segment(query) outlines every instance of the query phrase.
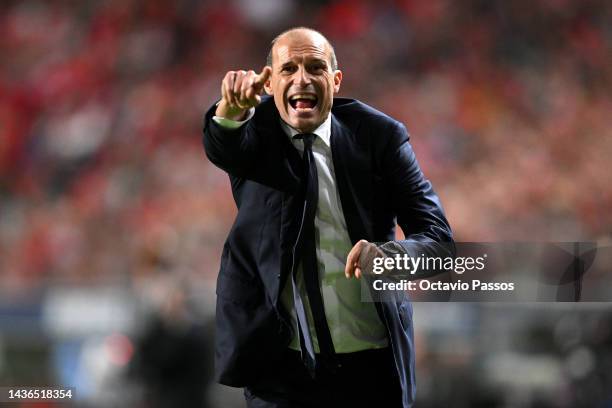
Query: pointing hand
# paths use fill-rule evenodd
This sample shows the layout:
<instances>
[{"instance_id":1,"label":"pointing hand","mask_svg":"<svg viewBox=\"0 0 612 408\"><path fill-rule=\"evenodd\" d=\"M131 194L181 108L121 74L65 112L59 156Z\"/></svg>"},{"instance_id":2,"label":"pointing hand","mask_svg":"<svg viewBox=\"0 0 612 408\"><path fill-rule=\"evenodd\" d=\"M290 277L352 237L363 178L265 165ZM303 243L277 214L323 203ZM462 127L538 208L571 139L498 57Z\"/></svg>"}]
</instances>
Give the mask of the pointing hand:
<instances>
[{"instance_id":1,"label":"pointing hand","mask_svg":"<svg viewBox=\"0 0 612 408\"><path fill-rule=\"evenodd\" d=\"M217 108L216 115L233 120L239 120L243 119L247 110L258 105L261 101L261 96L265 84L271 76L271 67L267 66L262 69L261 73L257 74L253 70L246 71L242 70L236 71L228 71L222 81L221 90L222 99Z\"/></svg>"}]
</instances>

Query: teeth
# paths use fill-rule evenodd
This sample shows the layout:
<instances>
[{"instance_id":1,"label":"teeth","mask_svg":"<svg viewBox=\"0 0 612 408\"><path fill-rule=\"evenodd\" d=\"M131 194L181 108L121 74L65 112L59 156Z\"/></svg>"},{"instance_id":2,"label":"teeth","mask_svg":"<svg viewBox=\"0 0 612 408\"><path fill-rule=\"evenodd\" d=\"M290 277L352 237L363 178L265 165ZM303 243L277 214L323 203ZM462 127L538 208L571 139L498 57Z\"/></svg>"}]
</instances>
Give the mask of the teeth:
<instances>
[{"instance_id":1,"label":"teeth","mask_svg":"<svg viewBox=\"0 0 612 408\"><path fill-rule=\"evenodd\" d=\"M316 100L316 98L314 95L308 94L297 94L290 97L290 100L305 99L312 100Z\"/></svg>"}]
</instances>

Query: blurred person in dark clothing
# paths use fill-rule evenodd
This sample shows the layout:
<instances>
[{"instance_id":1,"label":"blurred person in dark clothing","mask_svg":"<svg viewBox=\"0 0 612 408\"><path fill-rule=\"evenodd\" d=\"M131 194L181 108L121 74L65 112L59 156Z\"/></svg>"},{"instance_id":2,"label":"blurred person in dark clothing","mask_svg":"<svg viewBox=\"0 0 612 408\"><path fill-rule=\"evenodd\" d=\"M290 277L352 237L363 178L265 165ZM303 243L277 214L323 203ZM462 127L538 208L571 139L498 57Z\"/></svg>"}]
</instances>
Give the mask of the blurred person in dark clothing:
<instances>
[{"instance_id":1,"label":"blurred person in dark clothing","mask_svg":"<svg viewBox=\"0 0 612 408\"><path fill-rule=\"evenodd\" d=\"M130 375L142 384L144 391L144 401L148 407L159 408L191 407L203 408L207 407L207 388L211 379L211 345L209 339L212 329L203 324L198 324L192 318L185 297L185 290L178 286L172 286L166 293L159 311L153 314L144 331L136 342L134 356L130 368Z\"/></svg>"}]
</instances>

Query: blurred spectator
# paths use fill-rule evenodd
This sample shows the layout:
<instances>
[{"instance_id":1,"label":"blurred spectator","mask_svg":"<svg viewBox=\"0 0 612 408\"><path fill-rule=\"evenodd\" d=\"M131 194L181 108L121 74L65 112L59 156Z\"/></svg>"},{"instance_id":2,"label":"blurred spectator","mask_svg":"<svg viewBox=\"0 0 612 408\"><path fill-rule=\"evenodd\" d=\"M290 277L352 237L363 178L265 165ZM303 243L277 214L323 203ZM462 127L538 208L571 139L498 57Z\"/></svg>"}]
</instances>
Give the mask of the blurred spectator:
<instances>
[{"instance_id":1,"label":"blurred spectator","mask_svg":"<svg viewBox=\"0 0 612 408\"><path fill-rule=\"evenodd\" d=\"M164 281L157 299L159 303L149 317L144 329L138 336L129 372L130 376L143 386L143 401L146 407L163 408L186 407L203 408L207 407L207 388L212 378L212 329L200 323L186 299L187 291L181 285Z\"/></svg>"}]
</instances>

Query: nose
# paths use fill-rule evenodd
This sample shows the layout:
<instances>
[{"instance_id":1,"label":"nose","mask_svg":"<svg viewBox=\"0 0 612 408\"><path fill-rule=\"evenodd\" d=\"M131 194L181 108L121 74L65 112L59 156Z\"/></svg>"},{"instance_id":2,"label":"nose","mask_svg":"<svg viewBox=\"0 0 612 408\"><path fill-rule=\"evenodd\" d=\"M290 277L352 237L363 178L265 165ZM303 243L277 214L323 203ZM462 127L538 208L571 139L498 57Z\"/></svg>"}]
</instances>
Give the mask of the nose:
<instances>
[{"instance_id":1,"label":"nose","mask_svg":"<svg viewBox=\"0 0 612 408\"><path fill-rule=\"evenodd\" d=\"M310 74L307 71L304 66L300 66L296 72L296 77L294 80L300 87L304 87L310 84L311 82Z\"/></svg>"}]
</instances>

